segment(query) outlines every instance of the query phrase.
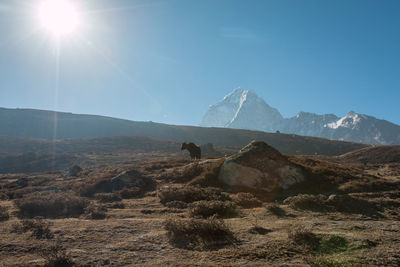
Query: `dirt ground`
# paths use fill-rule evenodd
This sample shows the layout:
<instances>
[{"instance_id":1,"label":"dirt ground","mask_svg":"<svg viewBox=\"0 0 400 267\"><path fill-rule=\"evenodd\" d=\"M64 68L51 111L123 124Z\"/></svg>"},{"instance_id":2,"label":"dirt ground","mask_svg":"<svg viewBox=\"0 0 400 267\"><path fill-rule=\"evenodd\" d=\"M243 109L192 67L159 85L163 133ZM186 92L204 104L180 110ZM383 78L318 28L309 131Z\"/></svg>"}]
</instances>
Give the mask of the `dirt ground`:
<instances>
[{"instance_id":1,"label":"dirt ground","mask_svg":"<svg viewBox=\"0 0 400 267\"><path fill-rule=\"evenodd\" d=\"M169 218L190 219L189 208L180 209L167 207L161 203L156 190L166 186L184 187L187 181L174 180L191 161L184 159L168 159L164 154L149 162L151 155L147 155L146 161L122 160L120 155L109 155L98 160L102 166L85 169L80 177L72 177L65 173L23 174L0 175L0 187L5 193L22 188L5 186L25 177L29 184L22 187L33 191L60 190L72 194L78 194L74 185L102 176L112 176L124 170L137 169L157 183L156 189L145 192L142 196L118 201L122 206L113 207L113 203L101 203L93 197L86 197L92 204L106 206L105 219L92 219L83 214L78 217L54 218L43 218L53 234L52 238L36 239L30 231L22 232L15 231L15 225L21 222L19 210L16 204L16 198L0 200L0 206L7 207L10 218L0 222L0 266L43 266L48 263L43 255L45 249L55 244L59 244L70 260L78 266L245 266L400 266L400 207L399 202L400 188L384 190L353 193L353 196L364 199L381 207L375 217L360 213L346 213L335 211L316 211L295 209L280 200L273 204L281 210L281 214L276 214L269 209L271 203L263 202L261 207L249 208L237 207L238 211L236 216L223 219L226 225L234 234L236 241L230 244L208 249L180 247L170 241L164 222ZM313 234L322 240L338 237L345 243L323 251L322 247L312 249L290 237L293 231L305 231ZM396 164L363 165L362 171L379 179L387 179L393 182L400 182L400 166ZM261 233L250 231L254 226L265 230Z\"/></svg>"}]
</instances>

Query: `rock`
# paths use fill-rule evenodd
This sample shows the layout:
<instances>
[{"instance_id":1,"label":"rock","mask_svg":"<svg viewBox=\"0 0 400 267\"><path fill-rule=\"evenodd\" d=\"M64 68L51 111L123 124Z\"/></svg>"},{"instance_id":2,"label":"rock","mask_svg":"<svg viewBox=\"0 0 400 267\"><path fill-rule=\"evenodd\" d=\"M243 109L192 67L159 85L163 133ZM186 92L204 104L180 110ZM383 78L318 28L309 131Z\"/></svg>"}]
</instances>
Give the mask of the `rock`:
<instances>
[{"instance_id":1,"label":"rock","mask_svg":"<svg viewBox=\"0 0 400 267\"><path fill-rule=\"evenodd\" d=\"M76 165L72 166L69 170L69 175L71 176L75 176L75 177L79 175L79 173L83 170L80 166Z\"/></svg>"},{"instance_id":2,"label":"rock","mask_svg":"<svg viewBox=\"0 0 400 267\"><path fill-rule=\"evenodd\" d=\"M275 192L280 189L286 190L293 185L305 180L305 173L301 167L291 162L278 151L265 143L261 141L252 141L250 144L243 148L236 154L227 158L221 168L218 178L221 182L234 188L238 188L251 191L262 191L270 193Z\"/></svg>"}]
</instances>

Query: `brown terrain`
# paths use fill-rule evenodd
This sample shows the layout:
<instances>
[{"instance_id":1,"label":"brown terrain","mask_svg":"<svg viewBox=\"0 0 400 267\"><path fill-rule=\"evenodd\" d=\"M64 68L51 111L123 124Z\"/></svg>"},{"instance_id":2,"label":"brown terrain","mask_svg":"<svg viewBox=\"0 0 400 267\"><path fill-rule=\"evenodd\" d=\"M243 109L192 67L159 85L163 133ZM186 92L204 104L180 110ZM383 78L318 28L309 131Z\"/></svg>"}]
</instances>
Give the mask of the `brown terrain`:
<instances>
[{"instance_id":1,"label":"brown terrain","mask_svg":"<svg viewBox=\"0 0 400 267\"><path fill-rule=\"evenodd\" d=\"M237 152L238 148L203 146L204 159L191 161L188 152L181 152L179 143L125 137L125 139L101 139L63 141L54 148L46 141L29 141L20 149L4 149L13 142L4 142L0 161L0 266L252 266L400 266L400 147L368 147L341 154L326 153L323 157L312 152L310 156L269 153L279 159L300 169L306 179L287 188L270 191L274 194L265 199L262 191L234 188L222 183L218 178L221 167L227 156Z\"/></svg>"}]
</instances>

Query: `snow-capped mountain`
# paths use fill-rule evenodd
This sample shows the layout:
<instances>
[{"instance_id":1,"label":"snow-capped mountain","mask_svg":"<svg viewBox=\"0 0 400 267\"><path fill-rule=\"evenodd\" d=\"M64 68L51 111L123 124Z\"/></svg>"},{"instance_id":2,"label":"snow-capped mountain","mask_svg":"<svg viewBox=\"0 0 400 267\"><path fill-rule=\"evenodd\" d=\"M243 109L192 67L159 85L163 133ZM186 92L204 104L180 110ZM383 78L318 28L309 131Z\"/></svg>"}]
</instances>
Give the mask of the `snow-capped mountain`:
<instances>
[{"instance_id":1,"label":"snow-capped mountain","mask_svg":"<svg viewBox=\"0 0 400 267\"><path fill-rule=\"evenodd\" d=\"M224 127L242 129L261 129L265 131L273 131L283 118L279 111L271 107L262 99L258 97L254 91L237 88L232 92L226 96L225 96L223 100L211 106L210 107L200 123L201 126Z\"/></svg>"},{"instance_id":2,"label":"snow-capped mountain","mask_svg":"<svg viewBox=\"0 0 400 267\"><path fill-rule=\"evenodd\" d=\"M339 140L381 145L387 145L400 144L400 126L384 120L380 120L368 115L358 114L352 111L340 118L333 114L318 115L313 113L301 112L291 118L283 118L277 109L271 107L252 90L245 90L238 88L226 96L222 100L215 104L210 106L200 123L200 126L211 127L223 127L266 131L271 132L279 131L285 133L319 137L334 140Z\"/></svg>"}]
</instances>

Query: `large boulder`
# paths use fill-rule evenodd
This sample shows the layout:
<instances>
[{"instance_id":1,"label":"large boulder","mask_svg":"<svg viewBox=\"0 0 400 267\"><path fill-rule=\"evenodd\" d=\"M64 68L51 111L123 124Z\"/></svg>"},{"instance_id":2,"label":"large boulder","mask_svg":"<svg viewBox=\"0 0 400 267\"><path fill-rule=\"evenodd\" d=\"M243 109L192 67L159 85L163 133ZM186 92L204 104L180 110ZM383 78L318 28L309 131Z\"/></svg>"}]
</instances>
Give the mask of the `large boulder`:
<instances>
[{"instance_id":1,"label":"large boulder","mask_svg":"<svg viewBox=\"0 0 400 267\"><path fill-rule=\"evenodd\" d=\"M305 180L305 173L302 167L290 162L287 158L274 148L261 141L252 141L250 144L241 149L238 153L227 158L221 167L218 179L224 184L229 186L235 191L256 191L270 193L276 192L280 189L286 190L293 185Z\"/></svg>"}]
</instances>

